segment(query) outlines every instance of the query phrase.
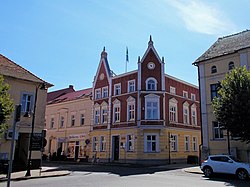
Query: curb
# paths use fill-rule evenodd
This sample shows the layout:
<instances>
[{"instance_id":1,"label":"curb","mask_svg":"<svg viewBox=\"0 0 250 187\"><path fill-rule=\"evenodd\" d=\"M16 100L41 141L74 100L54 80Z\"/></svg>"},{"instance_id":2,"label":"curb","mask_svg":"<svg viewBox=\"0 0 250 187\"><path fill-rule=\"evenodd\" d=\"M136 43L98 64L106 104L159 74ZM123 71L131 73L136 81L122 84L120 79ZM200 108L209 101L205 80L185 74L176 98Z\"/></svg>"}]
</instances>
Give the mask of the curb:
<instances>
[{"instance_id":1,"label":"curb","mask_svg":"<svg viewBox=\"0 0 250 187\"><path fill-rule=\"evenodd\" d=\"M66 172L68 173L60 174L48 175L42 176L24 177L14 178L10 180L12 181L19 181L32 179L43 178L55 177L66 176L71 174L71 172ZM6 178L2 179L0 179L0 183L3 182L8 181L8 179Z\"/></svg>"}]
</instances>

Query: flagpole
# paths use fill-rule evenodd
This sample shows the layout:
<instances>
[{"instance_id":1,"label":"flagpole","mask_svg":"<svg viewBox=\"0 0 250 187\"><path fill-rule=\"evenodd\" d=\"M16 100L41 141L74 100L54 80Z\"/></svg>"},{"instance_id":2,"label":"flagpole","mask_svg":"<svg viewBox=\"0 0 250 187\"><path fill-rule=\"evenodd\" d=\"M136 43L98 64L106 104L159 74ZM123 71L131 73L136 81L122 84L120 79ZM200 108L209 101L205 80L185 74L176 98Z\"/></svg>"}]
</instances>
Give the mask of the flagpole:
<instances>
[{"instance_id":1,"label":"flagpole","mask_svg":"<svg viewBox=\"0 0 250 187\"><path fill-rule=\"evenodd\" d=\"M128 54L128 47L126 47L126 60L125 69L125 73L127 73L127 65L129 61Z\"/></svg>"}]
</instances>

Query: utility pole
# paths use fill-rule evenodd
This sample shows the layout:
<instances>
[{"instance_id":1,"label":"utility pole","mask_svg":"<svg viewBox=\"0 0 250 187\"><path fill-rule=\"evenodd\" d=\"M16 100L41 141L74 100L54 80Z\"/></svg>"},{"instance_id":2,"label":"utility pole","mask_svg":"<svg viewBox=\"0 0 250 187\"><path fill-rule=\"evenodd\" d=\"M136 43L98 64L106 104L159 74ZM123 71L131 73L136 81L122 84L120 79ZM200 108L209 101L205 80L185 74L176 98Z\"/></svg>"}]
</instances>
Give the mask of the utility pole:
<instances>
[{"instance_id":1,"label":"utility pole","mask_svg":"<svg viewBox=\"0 0 250 187\"><path fill-rule=\"evenodd\" d=\"M8 176L7 187L10 187L10 184L12 169L13 160L14 150L15 139L16 133L15 134L16 129L16 124L19 120L20 122L21 106L22 105L16 105L15 111L15 115L12 131L11 147L11 149L9 162L8 171Z\"/></svg>"}]
</instances>

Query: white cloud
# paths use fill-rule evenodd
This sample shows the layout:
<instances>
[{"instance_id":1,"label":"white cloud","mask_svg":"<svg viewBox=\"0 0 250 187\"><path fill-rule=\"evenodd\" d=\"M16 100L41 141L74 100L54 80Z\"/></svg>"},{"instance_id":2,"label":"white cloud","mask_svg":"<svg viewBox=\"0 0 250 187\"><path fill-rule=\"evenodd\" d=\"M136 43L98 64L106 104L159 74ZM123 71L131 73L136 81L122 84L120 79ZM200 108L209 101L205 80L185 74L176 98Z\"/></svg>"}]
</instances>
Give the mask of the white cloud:
<instances>
[{"instance_id":1,"label":"white cloud","mask_svg":"<svg viewBox=\"0 0 250 187\"><path fill-rule=\"evenodd\" d=\"M187 29L191 31L196 32L214 35L235 31L235 27L233 23L224 15L222 10L220 10L214 6L212 6L203 2L194 0L190 1L171 0L166 2L176 8L180 17L184 22L186 26Z\"/></svg>"}]
</instances>

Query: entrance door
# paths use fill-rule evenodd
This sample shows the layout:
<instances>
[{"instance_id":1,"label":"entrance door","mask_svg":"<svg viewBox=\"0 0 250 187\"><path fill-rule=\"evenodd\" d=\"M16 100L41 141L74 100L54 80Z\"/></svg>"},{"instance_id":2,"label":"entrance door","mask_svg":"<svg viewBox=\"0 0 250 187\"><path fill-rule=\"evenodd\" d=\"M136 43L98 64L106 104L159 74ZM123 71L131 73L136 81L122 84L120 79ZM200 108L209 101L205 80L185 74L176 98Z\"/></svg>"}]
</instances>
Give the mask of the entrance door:
<instances>
[{"instance_id":1,"label":"entrance door","mask_svg":"<svg viewBox=\"0 0 250 187\"><path fill-rule=\"evenodd\" d=\"M113 157L114 161L115 161L119 160L119 136L113 136Z\"/></svg>"},{"instance_id":2,"label":"entrance door","mask_svg":"<svg viewBox=\"0 0 250 187\"><path fill-rule=\"evenodd\" d=\"M78 159L79 151L79 146L75 146L75 155L74 159L77 160Z\"/></svg>"}]
</instances>

